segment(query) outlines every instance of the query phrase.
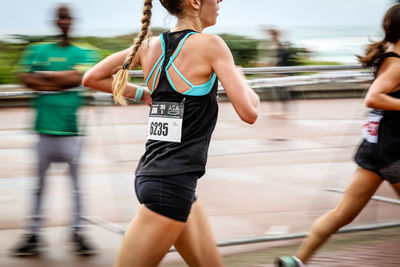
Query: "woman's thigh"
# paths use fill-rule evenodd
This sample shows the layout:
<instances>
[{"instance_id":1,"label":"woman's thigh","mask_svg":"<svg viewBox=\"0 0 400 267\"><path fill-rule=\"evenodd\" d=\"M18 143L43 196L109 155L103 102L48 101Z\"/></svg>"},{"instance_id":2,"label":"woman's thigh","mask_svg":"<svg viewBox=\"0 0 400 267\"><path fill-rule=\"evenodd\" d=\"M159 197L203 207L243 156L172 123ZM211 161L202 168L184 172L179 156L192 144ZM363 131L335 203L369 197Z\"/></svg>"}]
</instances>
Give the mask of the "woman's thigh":
<instances>
[{"instance_id":1,"label":"woman's thigh","mask_svg":"<svg viewBox=\"0 0 400 267\"><path fill-rule=\"evenodd\" d=\"M379 187L383 181L379 175L374 172L362 168L358 168L356 171L350 184L347 188L345 193L341 201L335 210L340 213L344 216L356 216L365 206L369 201Z\"/></svg>"},{"instance_id":2,"label":"woman's thigh","mask_svg":"<svg viewBox=\"0 0 400 267\"><path fill-rule=\"evenodd\" d=\"M180 234L185 224L168 218L152 211L142 205L133 219L125 233L114 267L123 267L127 266L144 267L156 267L169 250Z\"/></svg>"}]
</instances>

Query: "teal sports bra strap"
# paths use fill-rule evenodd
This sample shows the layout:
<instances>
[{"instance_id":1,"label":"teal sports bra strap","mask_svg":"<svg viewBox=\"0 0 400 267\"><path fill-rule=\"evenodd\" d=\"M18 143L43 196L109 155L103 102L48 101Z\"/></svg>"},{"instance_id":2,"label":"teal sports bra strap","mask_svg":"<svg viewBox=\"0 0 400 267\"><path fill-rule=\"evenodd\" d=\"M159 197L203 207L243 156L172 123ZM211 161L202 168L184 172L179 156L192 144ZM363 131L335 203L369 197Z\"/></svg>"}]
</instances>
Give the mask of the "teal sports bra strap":
<instances>
[{"instance_id":1,"label":"teal sports bra strap","mask_svg":"<svg viewBox=\"0 0 400 267\"><path fill-rule=\"evenodd\" d=\"M200 96L208 94L212 88L213 84L214 84L217 77L215 73L214 72L209 80L209 81L201 85L194 86L190 89L187 91L183 93L183 95Z\"/></svg>"},{"instance_id":2,"label":"teal sports bra strap","mask_svg":"<svg viewBox=\"0 0 400 267\"><path fill-rule=\"evenodd\" d=\"M168 69L168 67L175 59L179 53L182 48L184 43L189 36L195 34L199 33L197 32L190 32L185 35L185 36L181 41L179 47L175 50L174 55L170 58L169 63L167 67Z\"/></svg>"},{"instance_id":3,"label":"teal sports bra strap","mask_svg":"<svg viewBox=\"0 0 400 267\"><path fill-rule=\"evenodd\" d=\"M160 72L165 58L165 42L163 36L163 34L159 34L161 43L162 53L158 60L157 61L154 65L149 74L146 80L146 84L148 87L148 83L157 65L159 65L159 66L155 75L153 79L152 90L153 91L154 91L154 87L156 79L156 78Z\"/></svg>"},{"instance_id":4,"label":"teal sports bra strap","mask_svg":"<svg viewBox=\"0 0 400 267\"><path fill-rule=\"evenodd\" d=\"M186 40L190 35L197 34L197 32L188 32L182 39L179 46L175 51L173 55L170 59L165 69L166 69L166 74L169 81L174 90L177 91L177 90L174 84L173 83L171 78L168 72L168 68L172 65L177 74L191 87L194 87L194 85L188 81L176 67L174 63L173 62L178 55L183 46L183 45Z\"/></svg>"},{"instance_id":5,"label":"teal sports bra strap","mask_svg":"<svg viewBox=\"0 0 400 267\"><path fill-rule=\"evenodd\" d=\"M193 34L197 34L197 32L188 32L182 39L179 46L169 60L168 63L165 68L165 72L168 80L172 88L176 91L178 91L173 82L169 74L168 70L171 65L174 69L176 73L180 76L180 78L190 86L190 89L182 94L184 95L188 95L199 96L209 93L216 79L216 75L214 72L208 82L205 83L200 85L194 85L185 77L183 75L178 69L175 65L174 62L175 59L178 55L183 46L184 43L189 36Z\"/></svg>"},{"instance_id":6,"label":"teal sports bra strap","mask_svg":"<svg viewBox=\"0 0 400 267\"><path fill-rule=\"evenodd\" d=\"M190 35L198 33L199 32L189 32L183 37L179 46L175 51L172 57L170 58L168 63L166 67L165 68L165 73L167 76L167 78L172 87L175 91L178 91L172 81L171 77L168 72L168 68L172 65L176 72L179 76L183 80L191 87L193 87L193 84L186 79L182 74L176 67L174 63L175 58L177 57L182 48L182 47L186 40Z\"/></svg>"}]
</instances>

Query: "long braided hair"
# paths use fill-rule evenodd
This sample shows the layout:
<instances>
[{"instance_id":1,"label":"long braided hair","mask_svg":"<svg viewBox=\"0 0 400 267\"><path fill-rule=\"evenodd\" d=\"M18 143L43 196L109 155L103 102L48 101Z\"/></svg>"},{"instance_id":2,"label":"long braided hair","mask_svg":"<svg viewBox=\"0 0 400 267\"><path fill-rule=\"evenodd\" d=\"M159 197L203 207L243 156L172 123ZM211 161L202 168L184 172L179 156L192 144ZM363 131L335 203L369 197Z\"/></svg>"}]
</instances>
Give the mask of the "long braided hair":
<instances>
[{"instance_id":1,"label":"long braided hair","mask_svg":"<svg viewBox=\"0 0 400 267\"><path fill-rule=\"evenodd\" d=\"M137 37L134 42L131 52L126 59L124 64L120 70L119 70L114 78L112 85L114 102L119 103L126 106L126 101L123 96L123 93L127 84L129 76L129 70L135 66L136 62L133 61L144 39L148 36L150 31L149 29L152 13L152 0L144 0L143 16L141 20L142 24L140 31Z\"/></svg>"}]
</instances>

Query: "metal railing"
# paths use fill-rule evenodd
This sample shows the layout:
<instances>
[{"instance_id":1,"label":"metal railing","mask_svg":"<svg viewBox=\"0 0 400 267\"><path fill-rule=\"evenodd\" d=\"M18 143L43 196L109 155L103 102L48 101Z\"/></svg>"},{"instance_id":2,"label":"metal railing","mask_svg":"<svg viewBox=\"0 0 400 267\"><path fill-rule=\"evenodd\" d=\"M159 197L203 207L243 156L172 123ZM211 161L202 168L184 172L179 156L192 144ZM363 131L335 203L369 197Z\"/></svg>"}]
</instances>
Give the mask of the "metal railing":
<instances>
[{"instance_id":1,"label":"metal railing","mask_svg":"<svg viewBox=\"0 0 400 267\"><path fill-rule=\"evenodd\" d=\"M229 240L215 243L219 247L224 247L260 243L276 241L289 240L295 239L304 238L310 233L308 232L297 232L295 233L284 234L274 235L269 235ZM390 228L396 228L400 227L400 221L391 221L393 222L375 223L373 224L355 225L344 227L338 230L336 233L347 233L365 231L369 231ZM103 229L114 233L120 235L124 235L126 230L126 229L119 225L120 224L110 222L102 218L95 216L83 216L84 220L97 226ZM168 251L171 252L177 251L173 248Z\"/></svg>"},{"instance_id":2,"label":"metal railing","mask_svg":"<svg viewBox=\"0 0 400 267\"><path fill-rule=\"evenodd\" d=\"M310 72L333 71L356 70L366 70L362 65L316 65L314 66L291 66L269 67L257 67L243 68L244 74L253 75L280 73L293 73ZM143 70L130 70L129 73L131 77L143 77Z\"/></svg>"},{"instance_id":3,"label":"metal railing","mask_svg":"<svg viewBox=\"0 0 400 267\"><path fill-rule=\"evenodd\" d=\"M324 73L320 73L294 76L274 77L270 77L246 80L251 87L258 88L283 87L330 83L335 82L349 83L350 82L370 82L373 78L372 74L360 65L329 65L327 66L301 66L279 67L269 67L243 68L243 73L251 75L276 74L276 73L285 74L293 73L322 72ZM4 91L0 93L0 97L14 97L34 95L41 92L36 91ZM129 72L131 77L143 77L143 70L133 70ZM108 98L109 93L96 92L93 97ZM0 89L8 88L17 90L18 85L2 85ZM219 90L223 90L221 83L219 86Z\"/></svg>"}]
</instances>

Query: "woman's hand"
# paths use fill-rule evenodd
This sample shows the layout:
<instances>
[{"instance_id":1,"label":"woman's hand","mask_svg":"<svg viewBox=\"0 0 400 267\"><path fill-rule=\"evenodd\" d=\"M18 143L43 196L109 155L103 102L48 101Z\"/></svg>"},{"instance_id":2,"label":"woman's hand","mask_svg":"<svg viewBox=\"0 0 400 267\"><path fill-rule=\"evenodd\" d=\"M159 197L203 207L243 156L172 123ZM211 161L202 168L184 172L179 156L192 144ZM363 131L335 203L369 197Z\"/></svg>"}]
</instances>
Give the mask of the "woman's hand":
<instances>
[{"instance_id":1,"label":"woman's hand","mask_svg":"<svg viewBox=\"0 0 400 267\"><path fill-rule=\"evenodd\" d=\"M148 89L145 88L143 93L142 100L146 105L151 106L152 101L151 94Z\"/></svg>"}]
</instances>

